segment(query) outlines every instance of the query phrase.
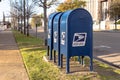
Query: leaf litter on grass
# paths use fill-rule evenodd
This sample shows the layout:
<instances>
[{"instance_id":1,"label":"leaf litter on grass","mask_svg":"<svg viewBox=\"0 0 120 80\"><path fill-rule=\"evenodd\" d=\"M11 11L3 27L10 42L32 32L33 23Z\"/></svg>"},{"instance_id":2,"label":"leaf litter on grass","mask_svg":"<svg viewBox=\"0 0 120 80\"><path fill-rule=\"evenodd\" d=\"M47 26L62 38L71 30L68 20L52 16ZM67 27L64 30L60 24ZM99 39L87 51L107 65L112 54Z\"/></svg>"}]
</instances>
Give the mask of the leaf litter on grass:
<instances>
[{"instance_id":1,"label":"leaf litter on grass","mask_svg":"<svg viewBox=\"0 0 120 80\"><path fill-rule=\"evenodd\" d=\"M120 80L120 70L109 67L108 67L102 63L94 61L94 71L98 73L96 74L91 74L85 75L81 75L75 72L74 74L67 74L62 72L59 68L55 66L56 65L50 62L49 63L44 61L42 57L46 55L46 47L41 44L43 44L43 40L37 38L37 39L34 37L27 37L22 34L18 33L19 32L14 32L14 34L16 38L16 40L20 49L21 53L23 57L24 62L26 66L29 76L30 76L30 80Z\"/></svg>"}]
</instances>

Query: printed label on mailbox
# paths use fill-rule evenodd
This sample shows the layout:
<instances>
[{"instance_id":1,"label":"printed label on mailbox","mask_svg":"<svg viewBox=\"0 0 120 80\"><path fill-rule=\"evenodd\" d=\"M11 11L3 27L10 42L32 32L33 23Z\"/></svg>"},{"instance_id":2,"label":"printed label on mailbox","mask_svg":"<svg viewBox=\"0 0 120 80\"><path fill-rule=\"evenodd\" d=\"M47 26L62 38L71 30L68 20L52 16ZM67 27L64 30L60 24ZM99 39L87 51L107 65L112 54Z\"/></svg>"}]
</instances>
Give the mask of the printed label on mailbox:
<instances>
[{"instance_id":1,"label":"printed label on mailbox","mask_svg":"<svg viewBox=\"0 0 120 80\"><path fill-rule=\"evenodd\" d=\"M51 29L48 29L48 39L50 39L51 31Z\"/></svg>"},{"instance_id":2,"label":"printed label on mailbox","mask_svg":"<svg viewBox=\"0 0 120 80\"><path fill-rule=\"evenodd\" d=\"M72 46L75 47L85 46L86 43L87 33L74 33L73 42Z\"/></svg>"},{"instance_id":3,"label":"printed label on mailbox","mask_svg":"<svg viewBox=\"0 0 120 80\"><path fill-rule=\"evenodd\" d=\"M62 32L61 35L61 44L64 45L65 45L65 32Z\"/></svg>"},{"instance_id":4,"label":"printed label on mailbox","mask_svg":"<svg viewBox=\"0 0 120 80\"><path fill-rule=\"evenodd\" d=\"M57 39L58 35L57 31L54 31L54 43L57 43Z\"/></svg>"}]
</instances>

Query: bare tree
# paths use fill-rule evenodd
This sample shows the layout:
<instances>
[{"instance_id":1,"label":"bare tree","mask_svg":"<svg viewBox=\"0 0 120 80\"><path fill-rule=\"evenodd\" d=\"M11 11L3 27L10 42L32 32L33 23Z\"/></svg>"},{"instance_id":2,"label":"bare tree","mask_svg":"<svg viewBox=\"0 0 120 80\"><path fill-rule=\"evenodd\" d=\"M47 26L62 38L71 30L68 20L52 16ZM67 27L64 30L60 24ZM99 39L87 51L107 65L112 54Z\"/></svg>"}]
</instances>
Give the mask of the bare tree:
<instances>
[{"instance_id":1,"label":"bare tree","mask_svg":"<svg viewBox=\"0 0 120 80\"><path fill-rule=\"evenodd\" d=\"M12 19L11 23L13 24L14 28L18 28L16 27L17 25L15 24L19 23L17 21L18 17L18 13L17 15L18 9L18 3L16 2L11 1L11 13L10 11Z\"/></svg>"},{"instance_id":2,"label":"bare tree","mask_svg":"<svg viewBox=\"0 0 120 80\"><path fill-rule=\"evenodd\" d=\"M20 2L15 2L13 5L14 9L18 12L13 14L16 14L16 18L18 19L18 25L17 25L19 30L23 31L20 29L22 29L22 25L20 28L20 21L22 14L21 13L22 9L20 8L22 8L21 4L18 3ZM12 12L11 11L11 13L12 13Z\"/></svg>"},{"instance_id":3,"label":"bare tree","mask_svg":"<svg viewBox=\"0 0 120 80\"><path fill-rule=\"evenodd\" d=\"M31 21L31 25L35 27L36 23L39 27L40 26L42 25L43 15L44 14L38 14L40 15L34 14L32 17Z\"/></svg>"},{"instance_id":4,"label":"bare tree","mask_svg":"<svg viewBox=\"0 0 120 80\"><path fill-rule=\"evenodd\" d=\"M27 2L26 7L27 7L26 11L27 23L27 36L29 36L29 26L30 28L29 21L30 17L32 17L32 15L36 12L34 8L34 3L32 1L31 4L29 0L27 0Z\"/></svg>"},{"instance_id":5,"label":"bare tree","mask_svg":"<svg viewBox=\"0 0 120 80\"><path fill-rule=\"evenodd\" d=\"M23 6L22 4L23 4L22 0L10 0L11 8L11 13L10 11L12 19L14 20L15 17L16 18L18 19L18 23L17 27L18 25L21 31L21 33L23 33L22 28L22 24L23 20L22 22L23 18L23 8L22 10ZM14 22L16 21L12 21ZM20 23L21 23L21 24L20 25Z\"/></svg>"},{"instance_id":6,"label":"bare tree","mask_svg":"<svg viewBox=\"0 0 120 80\"><path fill-rule=\"evenodd\" d=\"M113 0L110 5L109 9L109 13L111 16L111 18L114 18L115 22L115 29L117 29L117 19L119 15L120 17L120 0Z\"/></svg>"},{"instance_id":7,"label":"bare tree","mask_svg":"<svg viewBox=\"0 0 120 80\"><path fill-rule=\"evenodd\" d=\"M35 13L35 11L34 11L34 5L32 1L29 0L24 0L24 3L23 0L17 0L17 4L16 4L16 1L12 3L12 6L15 10L17 10L17 13L16 14L14 13L15 15L18 15L19 14L19 19L21 19L19 21L21 20L21 30L23 32L22 30L23 20L24 20L24 34L26 34L26 31L27 31L27 36L29 36L29 25L28 22L29 22L29 19L31 17L31 15ZM13 12L11 12L13 14ZM28 21L26 22L26 21ZM19 23L20 23L20 22ZM27 30L26 30L27 29Z\"/></svg>"},{"instance_id":8,"label":"bare tree","mask_svg":"<svg viewBox=\"0 0 120 80\"><path fill-rule=\"evenodd\" d=\"M49 8L58 0L32 0L36 5L43 8L44 16L44 28L45 38L44 36L45 45L47 45L47 8Z\"/></svg>"}]
</instances>

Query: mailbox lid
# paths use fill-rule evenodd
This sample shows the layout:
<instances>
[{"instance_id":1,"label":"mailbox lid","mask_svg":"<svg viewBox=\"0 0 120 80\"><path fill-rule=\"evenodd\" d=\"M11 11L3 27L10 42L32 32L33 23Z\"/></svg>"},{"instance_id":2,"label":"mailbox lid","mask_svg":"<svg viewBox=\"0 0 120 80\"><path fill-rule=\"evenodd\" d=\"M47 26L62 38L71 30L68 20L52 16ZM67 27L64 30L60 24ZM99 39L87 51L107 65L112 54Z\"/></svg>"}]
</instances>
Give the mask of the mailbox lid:
<instances>
[{"instance_id":1,"label":"mailbox lid","mask_svg":"<svg viewBox=\"0 0 120 80\"><path fill-rule=\"evenodd\" d=\"M93 39L92 40L93 36L93 32L92 25L93 23L92 18L89 12L86 10L82 8L78 8L78 9L73 10L70 14L68 18L68 24L69 22L68 27L68 55L71 56L80 56L78 55L90 56L92 55L92 51L93 43L92 45L93 41L92 43Z\"/></svg>"},{"instance_id":2,"label":"mailbox lid","mask_svg":"<svg viewBox=\"0 0 120 80\"><path fill-rule=\"evenodd\" d=\"M51 47L53 42L52 43L53 39L53 23L54 17L59 13L54 12L56 13L53 13L49 16L48 21L48 34L47 32L48 36L47 41L48 44L47 45Z\"/></svg>"},{"instance_id":3,"label":"mailbox lid","mask_svg":"<svg viewBox=\"0 0 120 80\"><path fill-rule=\"evenodd\" d=\"M53 22L53 39L54 43L53 41L53 46L54 50L58 51L58 48L60 48L60 19L63 13L60 13L56 15Z\"/></svg>"}]
</instances>

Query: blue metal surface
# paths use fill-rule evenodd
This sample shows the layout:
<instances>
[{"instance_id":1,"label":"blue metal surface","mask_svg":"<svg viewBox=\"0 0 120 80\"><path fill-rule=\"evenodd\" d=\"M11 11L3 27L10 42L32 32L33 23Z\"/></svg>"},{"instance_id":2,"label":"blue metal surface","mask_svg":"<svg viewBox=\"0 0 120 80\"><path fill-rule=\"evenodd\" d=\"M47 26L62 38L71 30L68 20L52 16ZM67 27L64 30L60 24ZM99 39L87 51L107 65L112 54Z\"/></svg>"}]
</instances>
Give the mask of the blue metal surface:
<instances>
[{"instance_id":1,"label":"blue metal surface","mask_svg":"<svg viewBox=\"0 0 120 80\"><path fill-rule=\"evenodd\" d=\"M53 45L54 50L58 51L60 44L59 46L60 42L60 33L59 35L60 31L60 19L63 13L60 13L56 15L53 22L53 42L54 40Z\"/></svg>"},{"instance_id":2,"label":"blue metal surface","mask_svg":"<svg viewBox=\"0 0 120 80\"><path fill-rule=\"evenodd\" d=\"M64 13L61 17L60 24L60 54L64 54L62 55L66 56L66 62L67 62L66 66L67 74L69 71L69 58L72 56L89 56L91 61L90 66L91 64L90 68L92 71L92 66L93 50L93 44L92 40L93 36L92 25L93 23L92 18L90 14L87 10L81 8L77 8L79 9L72 10L65 12Z\"/></svg>"},{"instance_id":3,"label":"blue metal surface","mask_svg":"<svg viewBox=\"0 0 120 80\"><path fill-rule=\"evenodd\" d=\"M66 56L68 55L66 54L68 49L67 50L68 46L67 48L68 44L67 46L68 39L67 41L68 37L67 34L68 36L68 28L67 30L68 26L68 20L67 22L68 18L69 15L67 14L69 14L73 11L68 11L62 14L64 15L61 16L60 23L61 21L60 26L60 53L65 55Z\"/></svg>"},{"instance_id":4,"label":"blue metal surface","mask_svg":"<svg viewBox=\"0 0 120 80\"><path fill-rule=\"evenodd\" d=\"M53 23L54 17L59 13L53 13L49 16L48 21L48 36L47 43L49 44L47 44L49 47L50 51L50 55L48 56L50 56L50 60L52 60L52 56L53 44Z\"/></svg>"},{"instance_id":5,"label":"blue metal surface","mask_svg":"<svg viewBox=\"0 0 120 80\"><path fill-rule=\"evenodd\" d=\"M53 49L58 52L58 66L60 66L60 19L63 13L60 13L56 15L53 22L53 40L54 42L53 42ZM55 57L54 58L55 58ZM54 59L55 60L55 59Z\"/></svg>"}]
</instances>

